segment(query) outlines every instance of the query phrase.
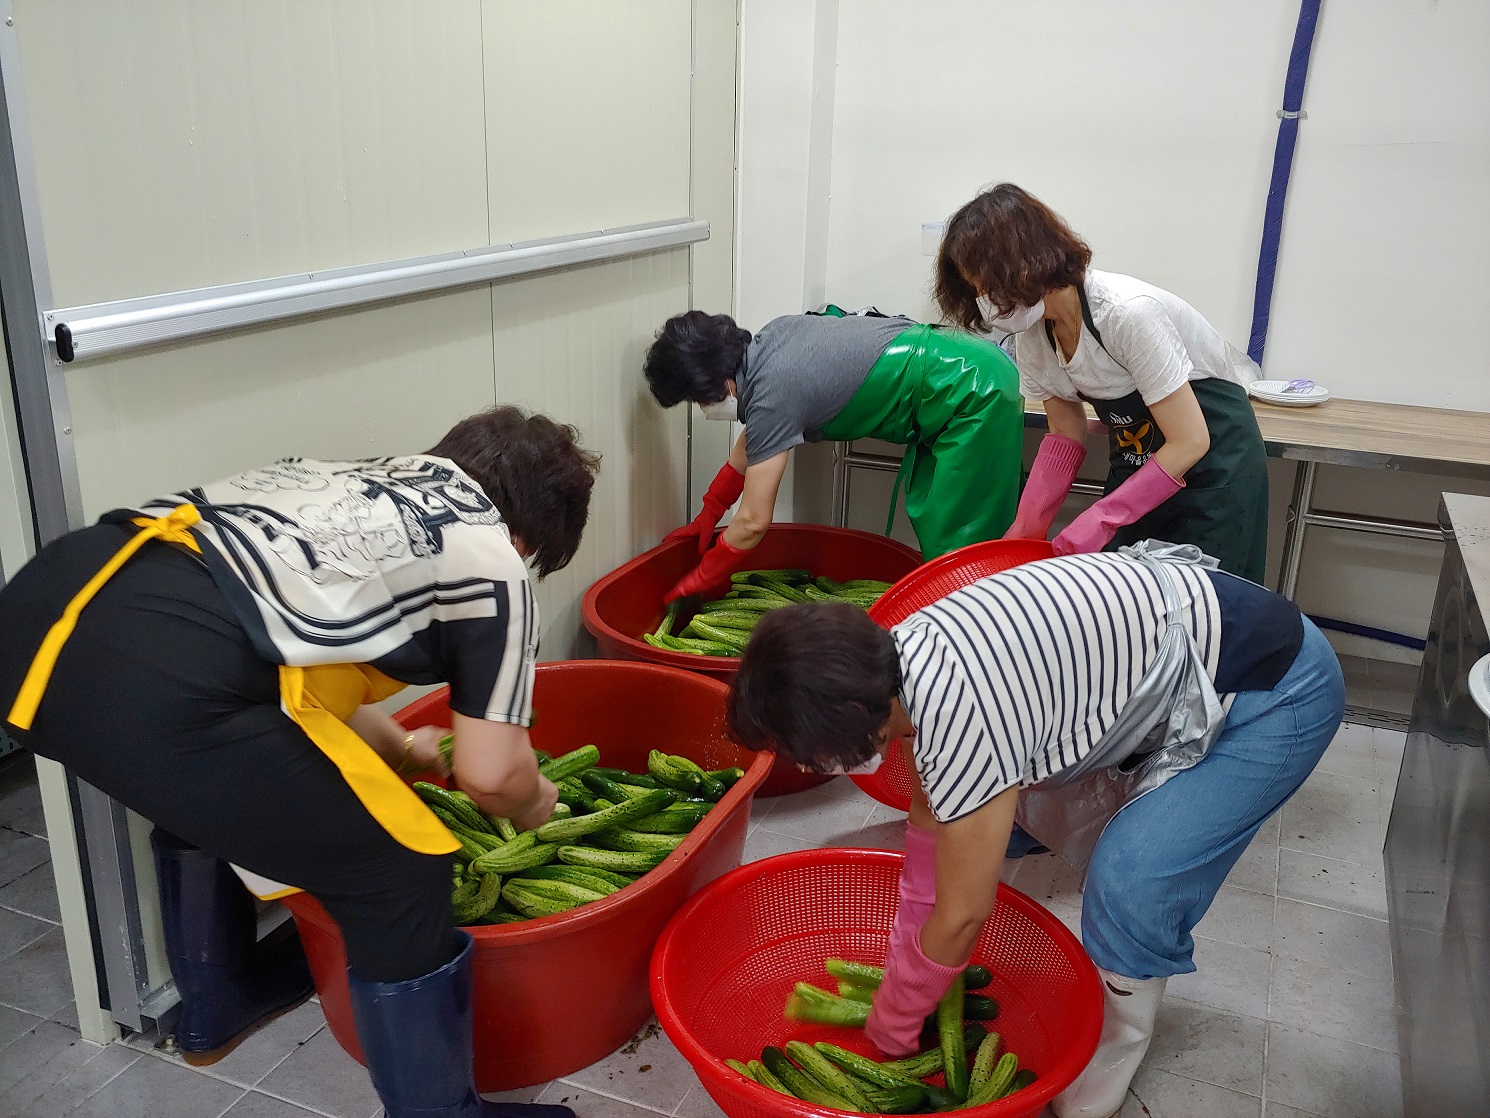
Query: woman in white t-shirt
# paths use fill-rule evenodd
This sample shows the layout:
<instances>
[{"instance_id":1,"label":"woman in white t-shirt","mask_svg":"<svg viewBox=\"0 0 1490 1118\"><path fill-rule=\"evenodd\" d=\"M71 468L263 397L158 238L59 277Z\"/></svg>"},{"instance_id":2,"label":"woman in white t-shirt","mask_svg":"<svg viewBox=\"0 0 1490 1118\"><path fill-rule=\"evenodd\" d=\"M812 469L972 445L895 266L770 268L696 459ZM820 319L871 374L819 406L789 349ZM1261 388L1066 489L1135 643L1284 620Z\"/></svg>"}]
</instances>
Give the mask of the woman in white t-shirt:
<instances>
[{"instance_id":1,"label":"woman in white t-shirt","mask_svg":"<svg viewBox=\"0 0 1490 1118\"><path fill-rule=\"evenodd\" d=\"M1083 403L1090 404L1109 431L1110 463L1105 496L1077 517L1054 541L1057 554L1102 550L1150 538L1197 545L1230 572L1260 583L1265 575L1268 488L1265 450L1245 386L1259 374L1255 363L1228 343L1201 314L1178 296L1128 276L1089 269L1092 251L1053 211L1022 189L1006 182L983 192L961 208L948 223L937 262L935 297L944 315L973 332L1006 332L1025 398L1044 400L1050 426L1029 475L1009 538L1044 538L1084 459L1087 421Z\"/></svg>"}]
</instances>

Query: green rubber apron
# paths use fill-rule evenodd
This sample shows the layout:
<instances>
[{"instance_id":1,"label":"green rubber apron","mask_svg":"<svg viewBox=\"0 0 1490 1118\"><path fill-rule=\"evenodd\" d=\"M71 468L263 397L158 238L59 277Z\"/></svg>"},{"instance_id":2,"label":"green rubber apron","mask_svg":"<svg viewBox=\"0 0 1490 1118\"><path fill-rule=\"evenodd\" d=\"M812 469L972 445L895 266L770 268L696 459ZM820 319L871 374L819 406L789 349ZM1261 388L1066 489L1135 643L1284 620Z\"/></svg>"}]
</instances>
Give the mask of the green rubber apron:
<instances>
[{"instance_id":1,"label":"green rubber apron","mask_svg":"<svg viewBox=\"0 0 1490 1118\"><path fill-rule=\"evenodd\" d=\"M1268 505L1268 478L1265 448L1246 389L1232 381L1212 378L1189 382L1206 421L1210 438L1210 450L1184 476L1185 488L1138 521L1118 530L1107 551L1148 539L1195 545L1218 560L1221 569L1262 585L1266 572ZM1141 395L1136 391L1115 400L1082 396L1109 430L1110 467L1104 490L1110 493L1136 472L1165 441ZM1086 326L1101 346L1101 337L1093 322L1082 284L1078 284Z\"/></svg>"},{"instance_id":2,"label":"green rubber apron","mask_svg":"<svg viewBox=\"0 0 1490 1118\"><path fill-rule=\"evenodd\" d=\"M820 431L823 438L844 442L872 437L907 446L892 498L886 535L893 529L899 491L904 487L906 512L927 560L968 544L999 538L1013 521L1018 498L1023 444L1023 405L1016 367L1003 351L983 338L920 324L901 332L882 353L845 408Z\"/></svg>"}]
</instances>

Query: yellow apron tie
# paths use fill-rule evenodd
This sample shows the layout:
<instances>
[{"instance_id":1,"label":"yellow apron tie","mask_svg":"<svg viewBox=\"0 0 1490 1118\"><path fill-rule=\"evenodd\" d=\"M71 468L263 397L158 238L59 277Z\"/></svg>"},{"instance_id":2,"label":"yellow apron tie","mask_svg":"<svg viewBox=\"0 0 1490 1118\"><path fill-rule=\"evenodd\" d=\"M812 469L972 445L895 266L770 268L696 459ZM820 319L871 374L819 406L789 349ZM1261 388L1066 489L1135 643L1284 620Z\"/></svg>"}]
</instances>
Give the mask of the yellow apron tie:
<instances>
[{"instance_id":1,"label":"yellow apron tie","mask_svg":"<svg viewBox=\"0 0 1490 1118\"><path fill-rule=\"evenodd\" d=\"M434 855L450 854L461 847L458 841L404 781L345 721L362 705L378 702L404 687L369 665L338 664L306 667L279 666L282 708L296 722L336 767L365 808L397 842L418 853Z\"/></svg>"},{"instance_id":2,"label":"yellow apron tie","mask_svg":"<svg viewBox=\"0 0 1490 1118\"><path fill-rule=\"evenodd\" d=\"M153 519L141 517L132 521L143 529L130 539L75 595L46 635L32 662L7 718L10 723L24 730L29 730L63 646L71 635L82 611L106 582L149 540L158 539L183 545L200 554L201 548L188 529L200 521L199 511L190 503L179 506L167 516Z\"/></svg>"}]
</instances>

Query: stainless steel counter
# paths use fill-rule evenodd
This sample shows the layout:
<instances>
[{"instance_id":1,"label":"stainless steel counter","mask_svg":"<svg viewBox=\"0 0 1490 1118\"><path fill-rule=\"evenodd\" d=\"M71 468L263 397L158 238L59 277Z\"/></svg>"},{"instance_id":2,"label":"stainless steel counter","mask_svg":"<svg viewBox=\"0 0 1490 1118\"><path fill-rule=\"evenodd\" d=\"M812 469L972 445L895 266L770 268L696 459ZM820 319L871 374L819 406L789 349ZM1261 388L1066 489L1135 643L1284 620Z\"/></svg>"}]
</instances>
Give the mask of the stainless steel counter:
<instances>
[{"instance_id":1,"label":"stainless steel counter","mask_svg":"<svg viewBox=\"0 0 1490 1118\"><path fill-rule=\"evenodd\" d=\"M1406 1118L1490 1115L1490 721L1469 693L1470 668L1490 651L1486 612L1490 604L1490 498L1446 493L1438 515L1447 545L1385 848L1385 862Z\"/></svg>"}]
</instances>

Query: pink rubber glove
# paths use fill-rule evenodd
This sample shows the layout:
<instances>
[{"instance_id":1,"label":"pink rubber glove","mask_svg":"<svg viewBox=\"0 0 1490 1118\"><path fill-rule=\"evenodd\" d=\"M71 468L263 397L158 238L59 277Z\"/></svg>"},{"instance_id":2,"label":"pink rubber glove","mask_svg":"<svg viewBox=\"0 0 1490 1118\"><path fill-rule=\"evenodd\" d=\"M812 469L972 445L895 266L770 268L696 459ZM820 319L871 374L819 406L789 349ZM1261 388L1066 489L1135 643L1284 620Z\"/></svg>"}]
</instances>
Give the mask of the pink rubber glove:
<instances>
[{"instance_id":1,"label":"pink rubber glove","mask_svg":"<svg viewBox=\"0 0 1490 1118\"><path fill-rule=\"evenodd\" d=\"M669 603L686 596L699 596L707 599L720 597L729 590L731 582L729 575L742 567L750 555L748 550L734 548L721 536L715 545L704 557L695 569L681 579L664 597L664 602Z\"/></svg>"},{"instance_id":2,"label":"pink rubber glove","mask_svg":"<svg viewBox=\"0 0 1490 1118\"><path fill-rule=\"evenodd\" d=\"M1098 552L1110 542L1118 528L1132 524L1186 487L1183 481L1172 478L1152 456L1141 468L1109 494L1099 500L1082 513L1054 539L1053 548L1057 555Z\"/></svg>"},{"instance_id":3,"label":"pink rubber glove","mask_svg":"<svg viewBox=\"0 0 1490 1118\"><path fill-rule=\"evenodd\" d=\"M1047 433L1042 440L1019 501L1016 518L1002 539L1045 539L1051 523L1067 496L1086 455L1085 444L1057 433Z\"/></svg>"},{"instance_id":4,"label":"pink rubber glove","mask_svg":"<svg viewBox=\"0 0 1490 1118\"><path fill-rule=\"evenodd\" d=\"M867 1037L885 1054L896 1058L916 1052L925 1018L950 986L960 969L944 967L926 957L918 944L921 930L933 912L935 901L935 833L908 823L905 858L899 883L900 901L893 924L885 963L886 977L875 996L873 1008L865 1028Z\"/></svg>"},{"instance_id":5,"label":"pink rubber glove","mask_svg":"<svg viewBox=\"0 0 1490 1118\"><path fill-rule=\"evenodd\" d=\"M666 535L664 541L696 536L700 558L706 554L713 539L715 528L723 515L743 494L745 476L727 461L711 483L703 498L702 509L692 522Z\"/></svg>"}]
</instances>

